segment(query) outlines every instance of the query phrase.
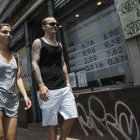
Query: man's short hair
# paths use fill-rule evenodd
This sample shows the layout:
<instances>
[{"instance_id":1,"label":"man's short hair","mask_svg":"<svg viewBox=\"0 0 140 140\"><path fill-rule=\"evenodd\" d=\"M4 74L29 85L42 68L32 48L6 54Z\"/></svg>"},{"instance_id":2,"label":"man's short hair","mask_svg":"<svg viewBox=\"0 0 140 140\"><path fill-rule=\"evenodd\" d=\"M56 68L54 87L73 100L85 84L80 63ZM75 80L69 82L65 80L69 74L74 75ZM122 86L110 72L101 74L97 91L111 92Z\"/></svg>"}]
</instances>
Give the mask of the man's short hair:
<instances>
[{"instance_id":1,"label":"man's short hair","mask_svg":"<svg viewBox=\"0 0 140 140\"><path fill-rule=\"evenodd\" d=\"M4 26L8 26L12 31L12 28L10 24L6 23L0 23L0 29Z\"/></svg>"},{"instance_id":2,"label":"man's short hair","mask_svg":"<svg viewBox=\"0 0 140 140\"><path fill-rule=\"evenodd\" d=\"M49 17L45 17L42 21L42 25L46 25L47 23L46 19L50 18L54 18L55 19L54 17L50 16Z\"/></svg>"}]
</instances>

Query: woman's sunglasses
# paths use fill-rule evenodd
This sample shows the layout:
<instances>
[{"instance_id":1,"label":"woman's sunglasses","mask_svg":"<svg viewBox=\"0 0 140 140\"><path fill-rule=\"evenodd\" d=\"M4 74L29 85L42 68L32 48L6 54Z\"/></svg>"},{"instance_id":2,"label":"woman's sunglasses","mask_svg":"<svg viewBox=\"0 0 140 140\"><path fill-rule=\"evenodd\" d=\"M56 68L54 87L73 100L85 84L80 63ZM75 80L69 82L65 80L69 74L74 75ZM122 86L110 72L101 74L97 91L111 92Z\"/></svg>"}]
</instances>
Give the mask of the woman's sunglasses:
<instances>
[{"instance_id":1,"label":"woman's sunglasses","mask_svg":"<svg viewBox=\"0 0 140 140\"><path fill-rule=\"evenodd\" d=\"M55 24L58 28L59 27L59 23L55 22L50 22L52 23L47 23L51 26L55 26Z\"/></svg>"}]
</instances>

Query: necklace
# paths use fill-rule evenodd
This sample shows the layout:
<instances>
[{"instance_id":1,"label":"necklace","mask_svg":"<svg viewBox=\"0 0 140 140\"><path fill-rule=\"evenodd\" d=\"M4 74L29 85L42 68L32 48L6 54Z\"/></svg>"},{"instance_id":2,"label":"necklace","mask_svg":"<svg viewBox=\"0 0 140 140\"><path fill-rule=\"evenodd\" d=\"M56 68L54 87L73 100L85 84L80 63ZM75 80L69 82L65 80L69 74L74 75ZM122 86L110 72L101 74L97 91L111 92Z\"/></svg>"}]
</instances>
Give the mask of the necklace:
<instances>
[{"instance_id":1,"label":"necklace","mask_svg":"<svg viewBox=\"0 0 140 140\"><path fill-rule=\"evenodd\" d=\"M58 46L58 45L57 41L53 39L54 40L47 38L45 35L44 38L43 38L45 42L53 46Z\"/></svg>"}]
</instances>

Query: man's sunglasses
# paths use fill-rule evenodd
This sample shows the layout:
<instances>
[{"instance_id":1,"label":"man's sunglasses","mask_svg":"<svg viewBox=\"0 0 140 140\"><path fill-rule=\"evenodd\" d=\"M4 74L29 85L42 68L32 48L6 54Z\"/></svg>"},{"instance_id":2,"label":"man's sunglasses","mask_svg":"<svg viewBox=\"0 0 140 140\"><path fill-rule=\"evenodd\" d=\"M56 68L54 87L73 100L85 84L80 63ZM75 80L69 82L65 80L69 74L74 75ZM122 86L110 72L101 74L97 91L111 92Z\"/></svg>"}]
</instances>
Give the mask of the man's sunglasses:
<instances>
[{"instance_id":1,"label":"man's sunglasses","mask_svg":"<svg viewBox=\"0 0 140 140\"><path fill-rule=\"evenodd\" d=\"M55 24L58 28L59 27L59 23L55 22L50 22L52 23L47 23L51 26L55 26Z\"/></svg>"}]
</instances>

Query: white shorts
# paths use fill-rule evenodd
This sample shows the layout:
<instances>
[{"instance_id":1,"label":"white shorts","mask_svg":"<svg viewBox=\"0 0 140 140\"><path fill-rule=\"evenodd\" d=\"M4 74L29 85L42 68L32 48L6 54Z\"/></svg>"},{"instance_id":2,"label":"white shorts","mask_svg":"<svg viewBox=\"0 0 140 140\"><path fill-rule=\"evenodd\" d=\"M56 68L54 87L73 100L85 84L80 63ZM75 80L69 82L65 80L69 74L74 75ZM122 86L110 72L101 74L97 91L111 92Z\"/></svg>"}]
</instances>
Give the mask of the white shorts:
<instances>
[{"instance_id":1,"label":"white shorts","mask_svg":"<svg viewBox=\"0 0 140 140\"><path fill-rule=\"evenodd\" d=\"M65 88L56 89L54 90L50 90L50 93L48 97L50 99L47 102L43 101L40 97L40 95L39 90L37 93L39 104L42 111L42 126L53 125L57 125L58 123L58 112L63 116L65 120L72 118L77 118L78 116L75 100L73 93L71 92L69 87L65 87Z\"/></svg>"}]
</instances>

